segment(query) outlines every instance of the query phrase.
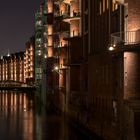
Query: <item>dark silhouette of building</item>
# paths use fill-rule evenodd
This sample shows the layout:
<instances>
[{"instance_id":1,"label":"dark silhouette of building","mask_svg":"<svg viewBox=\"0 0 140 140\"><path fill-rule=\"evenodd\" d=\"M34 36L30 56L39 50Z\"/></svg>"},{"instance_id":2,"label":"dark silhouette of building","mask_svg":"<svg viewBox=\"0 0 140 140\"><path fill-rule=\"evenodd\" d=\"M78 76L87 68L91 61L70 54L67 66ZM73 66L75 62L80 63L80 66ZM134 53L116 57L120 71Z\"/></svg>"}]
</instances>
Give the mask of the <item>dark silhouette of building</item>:
<instances>
[{"instance_id":1,"label":"dark silhouette of building","mask_svg":"<svg viewBox=\"0 0 140 140\"><path fill-rule=\"evenodd\" d=\"M139 85L138 87L139 79L139 62L138 64L139 56L139 24L140 18L139 14L138 6L140 2L137 0L133 2L129 0L125 1L119 0L114 1L108 0L94 1L90 0L89 9L90 13L89 14L90 18L89 19L89 56L88 62L89 76L88 80L89 90L89 108L91 117L89 127L92 130L102 137L108 139L118 140L119 139L139 139L137 131L139 122L138 118L139 114Z\"/></svg>"},{"instance_id":2,"label":"dark silhouette of building","mask_svg":"<svg viewBox=\"0 0 140 140\"><path fill-rule=\"evenodd\" d=\"M43 91L43 100L50 101L51 105L66 113L78 123L89 129L91 131L104 138L110 140L119 140L123 139L127 140L132 139L139 139L138 129L139 129L139 90L139 56L140 30L139 0L132 1L130 0L73 0L44 0L42 7L42 21L37 23L44 27L39 34L40 41L43 41L41 45L47 49L41 50L39 44L37 49L39 57L39 65L41 69L35 66L42 76L44 72L45 81L40 78L44 86L46 93Z\"/></svg>"}]
</instances>

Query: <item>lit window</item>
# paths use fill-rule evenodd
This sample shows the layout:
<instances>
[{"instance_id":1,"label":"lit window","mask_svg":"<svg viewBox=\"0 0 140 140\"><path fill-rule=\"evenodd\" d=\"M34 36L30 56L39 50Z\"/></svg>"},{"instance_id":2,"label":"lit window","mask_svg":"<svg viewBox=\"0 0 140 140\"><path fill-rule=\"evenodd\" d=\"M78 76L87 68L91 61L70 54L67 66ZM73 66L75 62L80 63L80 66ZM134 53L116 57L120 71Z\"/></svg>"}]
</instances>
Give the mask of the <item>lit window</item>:
<instances>
[{"instance_id":1,"label":"lit window","mask_svg":"<svg viewBox=\"0 0 140 140\"><path fill-rule=\"evenodd\" d=\"M37 26L41 26L42 22L43 21L37 21L36 24Z\"/></svg>"},{"instance_id":2,"label":"lit window","mask_svg":"<svg viewBox=\"0 0 140 140\"><path fill-rule=\"evenodd\" d=\"M47 58L47 55L45 53L44 58Z\"/></svg>"},{"instance_id":3,"label":"lit window","mask_svg":"<svg viewBox=\"0 0 140 140\"><path fill-rule=\"evenodd\" d=\"M41 54L41 50L39 50L38 53L39 57Z\"/></svg>"},{"instance_id":4,"label":"lit window","mask_svg":"<svg viewBox=\"0 0 140 140\"><path fill-rule=\"evenodd\" d=\"M101 16L102 13L102 3L100 1L99 6L99 10Z\"/></svg>"},{"instance_id":5,"label":"lit window","mask_svg":"<svg viewBox=\"0 0 140 140\"><path fill-rule=\"evenodd\" d=\"M107 5L107 9L109 9L109 0L107 0L107 4L105 5Z\"/></svg>"}]
</instances>

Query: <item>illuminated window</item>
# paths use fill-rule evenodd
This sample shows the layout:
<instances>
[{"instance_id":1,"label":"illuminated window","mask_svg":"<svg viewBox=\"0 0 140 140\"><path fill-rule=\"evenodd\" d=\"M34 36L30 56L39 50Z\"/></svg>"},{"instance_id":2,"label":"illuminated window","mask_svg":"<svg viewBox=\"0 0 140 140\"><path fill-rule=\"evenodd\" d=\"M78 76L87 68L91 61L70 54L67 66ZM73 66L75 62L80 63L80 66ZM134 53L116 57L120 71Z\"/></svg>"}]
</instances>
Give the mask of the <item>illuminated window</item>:
<instances>
[{"instance_id":1,"label":"illuminated window","mask_svg":"<svg viewBox=\"0 0 140 140\"><path fill-rule=\"evenodd\" d=\"M112 101L113 111L113 115L116 119L117 115L117 101L115 100Z\"/></svg>"},{"instance_id":2,"label":"illuminated window","mask_svg":"<svg viewBox=\"0 0 140 140\"><path fill-rule=\"evenodd\" d=\"M99 12L101 16L102 13L102 3L100 1L99 6Z\"/></svg>"},{"instance_id":3,"label":"illuminated window","mask_svg":"<svg viewBox=\"0 0 140 140\"><path fill-rule=\"evenodd\" d=\"M41 50L38 50L38 54L40 57L41 53Z\"/></svg>"},{"instance_id":4,"label":"illuminated window","mask_svg":"<svg viewBox=\"0 0 140 140\"><path fill-rule=\"evenodd\" d=\"M104 13L106 9L105 6L105 0L103 0L103 11Z\"/></svg>"},{"instance_id":5,"label":"illuminated window","mask_svg":"<svg viewBox=\"0 0 140 140\"><path fill-rule=\"evenodd\" d=\"M51 35L53 31L51 30L53 29L51 25L48 25L48 35Z\"/></svg>"},{"instance_id":6,"label":"illuminated window","mask_svg":"<svg viewBox=\"0 0 140 140\"><path fill-rule=\"evenodd\" d=\"M112 11L114 11L118 9L118 3L115 1L113 1L112 4Z\"/></svg>"},{"instance_id":7,"label":"illuminated window","mask_svg":"<svg viewBox=\"0 0 140 140\"><path fill-rule=\"evenodd\" d=\"M48 46L52 46L52 37L50 35L48 38Z\"/></svg>"},{"instance_id":8,"label":"illuminated window","mask_svg":"<svg viewBox=\"0 0 140 140\"><path fill-rule=\"evenodd\" d=\"M106 6L108 10L109 8L109 0L107 0L106 2Z\"/></svg>"},{"instance_id":9,"label":"illuminated window","mask_svg":"<svg viewBox=\"0 0 140 140\"><path fill-rule=\"evenodd\" d=\"M48 9L48 13L51 13L53 10L53 3L51 1L47 3Z\"/></svg>"},{"instance_id":10,"label":"illuminated window","mask_svg":"<svg viewBox=\"0 0 140 140\"><path fill-rule=\"evenodd\" d=\"M39 21L37 21L36 24L37 26L41 26L42 22L41 20Z\"/></svg>"},{"instance_id":11,"label":"illuminated window","mask_svg":"<svg viewBox=\"0 0 140 140\"><path fill-rule=\"evenodd\" d=\"M48 44L44 43L44 47L47 47L47 45Z\"/></svg>"}]
</instances>

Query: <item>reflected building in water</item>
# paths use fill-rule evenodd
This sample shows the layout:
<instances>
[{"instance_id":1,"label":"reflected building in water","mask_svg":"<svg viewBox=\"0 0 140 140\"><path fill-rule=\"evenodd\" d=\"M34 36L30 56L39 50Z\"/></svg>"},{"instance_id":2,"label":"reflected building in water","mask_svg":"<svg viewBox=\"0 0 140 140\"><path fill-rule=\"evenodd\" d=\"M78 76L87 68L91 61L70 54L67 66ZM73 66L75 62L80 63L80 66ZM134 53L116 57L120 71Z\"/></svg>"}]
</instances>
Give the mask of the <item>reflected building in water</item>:
<instances>
[{"instance_id":1,"label":"reflected building in water","mask_svg":"<svg viewBox=\"0 0 140 140\"><path fill-rule=\"evenodd\" d=\"M17 91L8 91L2 90L0 94L0 107L2 108L9 109L7 108L17 111L19 108L19 110L28 111L26 110L30 107L33 107L33 100L32 100L27 99L30 98L30 95L27 95L27 93L20 93L19 95Z\"/></svg>"},{"instance_id":2,"label":"reflected building in water","mask_svg":"<svg viewBox=\"0 0 140 140\"><path fill-rule=\"evenodd\" d=\"M2 124L0 128L0 132L2 132L1 139L6 139L8 140L13 139L34 140L33 131L34 126L33 111L33 107L34 101L33 97L29 97L29 94L25 93L21 93L16 91L6 91L2 90L4 91L0 91L0 123ZM3 132L1 131L3 130ZM2 128L3 126L3 129Z\"/></svg>"},{"instance_id":3,"label":"reflected building in water","mask_svg":"<svg viewBox=\"0 0 140 140\"><path fill-rule=\"evenodd\" d=\"M86 140L88 137L82 134L71 126L69 126L69 124L64 116L53 115L49 115L43 112L38 112L38 106L35 105L34 94L32 93L29 93L33 95L31 97L28 93L13 91L0 91L0 134L1 132L0 139L12 140L11 139L17 140L21 139L22 140L43 140L47 139L50 140L56 140L61 139L68 140L72 138L75 139Z\"/></svg>"}]
</instances>

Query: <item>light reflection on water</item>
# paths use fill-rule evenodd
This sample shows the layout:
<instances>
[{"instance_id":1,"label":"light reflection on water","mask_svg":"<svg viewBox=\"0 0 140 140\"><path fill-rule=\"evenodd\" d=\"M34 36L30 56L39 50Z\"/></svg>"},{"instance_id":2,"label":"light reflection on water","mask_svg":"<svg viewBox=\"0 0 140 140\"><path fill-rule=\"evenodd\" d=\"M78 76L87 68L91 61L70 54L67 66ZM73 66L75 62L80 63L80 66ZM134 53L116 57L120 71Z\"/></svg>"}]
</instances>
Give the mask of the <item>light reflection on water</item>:
<instances>
[{"instance_id":1,"label":"light reflection on water","mask_svg":"<svg viewBox=\"0 0 140 140\"><path fill-rule=\"evenodd\" d=\"M87 138L85 138L78 132L74 129L69 126L64 117L62 117L55 115L45 115L48 113L38 113L37 108L38 108L36 104L35 103L35 99L34 94L14 91L0 91L0 140L72 140L87 140Z\"/></svg>"},{"instance_id":2,"label":"light reflection on water","mask_svg":"<svg viewBox=\"0 0 140 140\"><path fill-rule=\"evenodd\" d=\"M2 90L4 91L0 91L0 124L3 124L1 125L0 126L0 139L6 140L11 139L9 140L16 139L15 140L20 138L22 140L33 140L33 134L34 120L33 109L33 105L34 99L29 96L25 93L23 91L23 93L15 91L6 91Z\"/></svg>"}]
</instances>

